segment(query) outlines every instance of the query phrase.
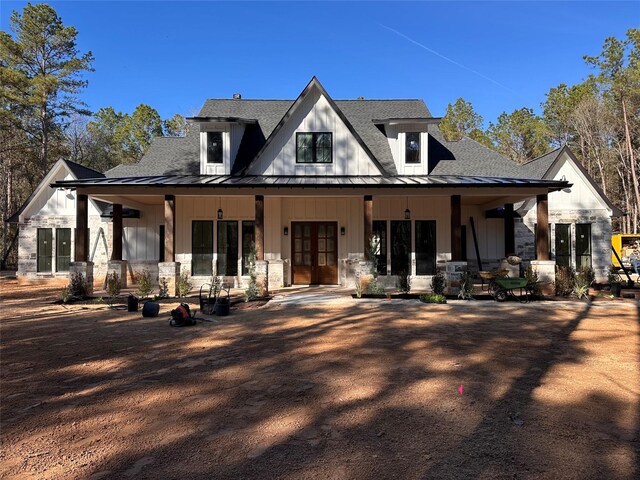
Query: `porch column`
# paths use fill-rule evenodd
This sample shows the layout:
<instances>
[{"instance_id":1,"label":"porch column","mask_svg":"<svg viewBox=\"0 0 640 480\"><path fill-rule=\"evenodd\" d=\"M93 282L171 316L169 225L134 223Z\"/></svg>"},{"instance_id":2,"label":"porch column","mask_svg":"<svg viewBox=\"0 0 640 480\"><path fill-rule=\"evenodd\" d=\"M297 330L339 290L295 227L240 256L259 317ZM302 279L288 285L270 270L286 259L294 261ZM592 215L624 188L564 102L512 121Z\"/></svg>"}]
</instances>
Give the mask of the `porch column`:
<instances>
[{"instance_id":1,"label":"porch column","mask_svg":"<svg viewBox=\"0 0 640 480\"><path fill-rule=\"evenodd\" d=\"M256 257L256 261L264 261L264 195L255 195L255 221L254 226Z\"/></svg>"},{"instance_id":2,"label":"porch column","mask_svg":"<svg viewBox=\"0 0 640 480\"><path fill-rule=\"evenodd\" d=\"M165 251L165 255L164 258L165 262L175 262L175 199L174 195L165 195L164 206L165 239L164 247Z\"/></svg>"},{"instance_id":3,"label":"porch column","mask_svg":"<svg viewBox=\"0 0 640 480\"><path fill-rule=\"evenodd\" d=\"M515 254L515 244L514 221L514 206L512 203L504 204L505 213L504 222L504 241L505 257Z\"/></svg>"},{"instance_id":4,"label":"porch column","mask_svg":"<svg viewBox=\"0 0 640 480\"><path fill-rule=\"evenodd\" d=\"M548 244L549 240L548 217L548 194L537 195L537 212L536 235L536 256L537 260L549 260Z\"/></svg>"},{"instance_id":5,"label":"porch column","mask_svg":"<svg viewBox=\"0 0 640 480\"><path fill-rule=\"evenodd\" d=\"M75 242L75 253L74 257L76 262L86 262L88 259L87 245L88 245L87 233L88 225L88 198L86 194L78 194L76 202L76 219Z\"/></svg>"},{"instance_id":6,"label":"porch column","mask_svg":"<svg viewBox=\"0 0 640 480\"><path fill-rule=\"evenodd\" d=\"M88 226L88 196L85 194L78 194L76 200L76 215L75 244L74 262L70 262L69 273L70 278L77 274L81 274L86 283L87 296L93 294L93 263L88 260L88 248L89 240L87 236Z\"/></svg>"},{"instance_id":7,"label":"porch column","mask_svg":"<svg viewBox=\"0 0 640 480\"><path fill-rule=\"evenodd\" d=\"M127 278L127 262L122 260L122 243L123 231L122 204L113 204L112 252L110 261L108 263L107 274L116 273L120 280L121 288L127 288L128 283Z\"/></svg>"},{"instance_id":8,"label":"porch column","mask_svg":"<svg viewBox=\"0 0 640 480\"><path fill-rule=\"evenodd\" d=\"M113 204L113 228L112 251L111 260L116 261L122 260L122 243L123 229L122 208L122 204Z\"/></svg>"},{"instance_id":9,"label":"porch column","mask_svg":"<svg viewBox=\"0 0 640 480\"><path fill-rule=\"evenodd\" d=\"M451 195L451 259L453 262L462 261L462 244L461 221L461 195Z\"/></svg>"},{"instance_id":10,"label":"porch column","mask_svg":"<svg viewBox=\"0 0 640 480\"><path fill-rule=\"evenodd\" d=\"M365 195L364 198L364 257L366 261L370 261L369 254L370 244L373 233L373 201L371 195Z\"/></svg>"}]
</instances>

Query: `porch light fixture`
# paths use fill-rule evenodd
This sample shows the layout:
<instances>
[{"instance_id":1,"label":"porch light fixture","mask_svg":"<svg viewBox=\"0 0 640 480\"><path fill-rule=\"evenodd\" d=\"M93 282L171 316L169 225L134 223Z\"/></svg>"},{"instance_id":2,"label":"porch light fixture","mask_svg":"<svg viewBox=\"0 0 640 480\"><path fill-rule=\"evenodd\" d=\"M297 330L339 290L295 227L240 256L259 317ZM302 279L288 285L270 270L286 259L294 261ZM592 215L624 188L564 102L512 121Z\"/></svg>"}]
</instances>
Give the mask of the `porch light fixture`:
<instances>
[{"instance_id":1,"label":"porch light fixture","mask_svg":"<svg viewBox=\"0 0 640 480\"><path fill-rule=\"evenodd\" d=\"M406 197L406 205L407 207L404 212L404 216L405 220L409 220L411 217L411 213L409 208L408 207L408 197Z\"/></svg>"},{"instance_id":2,"label":"porch light fixture","mask_svg":"<svg viewBox=\"0 0 640 480\"><path fill-rule=\"evenodd\" d=\"M217 211L217 218L218 220L222 220L223 218L223 211L220 207Z\"/></svg>"},{"instance_id":3,"label":"porch light fixture","mask_svg":"<svg viewBox=\"0 0 640 480\"><path fill-rule=\"evenodd\" d=\"M286 226L285 225L283 232L284 236L288 236L289 232L289 228Z\"/></svg>"},{"instance_id":4,"label":"porch light fixture","mask_svg":"<svg viewBox=\"0 0 640 480\"><path fill-rule=\"evenodd\" d=\"M340 232L341 236L345 236L346 232L346 230L344 226L343 226L340 228Z\"/></svg>"}]
</instances>

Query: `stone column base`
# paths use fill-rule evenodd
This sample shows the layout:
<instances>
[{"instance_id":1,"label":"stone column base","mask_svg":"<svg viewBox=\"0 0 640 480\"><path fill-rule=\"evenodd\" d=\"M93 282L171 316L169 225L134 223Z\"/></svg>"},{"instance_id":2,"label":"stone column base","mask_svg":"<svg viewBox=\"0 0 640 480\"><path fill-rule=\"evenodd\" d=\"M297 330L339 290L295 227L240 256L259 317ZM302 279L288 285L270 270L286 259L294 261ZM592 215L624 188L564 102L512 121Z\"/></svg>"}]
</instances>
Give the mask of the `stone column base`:
<instances>
[{"instance_id":1,"label":"stone column base","mask_svg":"<svg viewBox=\"0 0 640 480\"><path fill-rule=\"evenodd\" d=\"M552 260L532 260L530 263L533 270L537 272L538 278L541 288L543 294L551 295L555 295L555 270L556 262Z\"/></svg>"},{"instance_id":2,"label":"stone column base","mask_svg":"<svg viewBox=\"0 0 640 480\"><path fill-rule=\"evenodd\" d=\"M170 296L177 296L177 284L180 274L181 262L158 262L158 276L159 282L163 279L167 280L168 291Z\"/></svg>"},{"instance_id":3,"label":"stone column base","mask_svg":"<svg viewBox=\"0 0 640 480\"><path fill-rule=\"evenodd\" d=\"M458 295L460 292L460 285L462 276L467 270L467 261L447 261L446 265L445 273L447 289L446 287L447 294L452 295Z\"/></svg>"},{"instance_id":4,"label":"stone column base","mask_svg":"<svg viewBox=\"0 0 640 480\"><path fill-rule=\"evenodd\" d=\"M84 278L87 290L87 295L92 296L94 289L94 277L93 272L94 262L70 262L69 273L70 279L73 274L80 273Z\"/></svg>"},{"instance_id":5,"label":"stone column base","mask_svg":"<svg viewBox=\"0 0 640 480\"><path fill-rule=\"evenodd\" d=\"M268 283L271 288L281 288L285 286L285 264L284 260L270 260L268 268Z\"/></svg>"},{"instance_id":6,"label":"stone column base","mask_svg":"<svg viewBox=\"0 0 640 480\"><path fill-rule=\"evenodd\" d=\"M256 261L255 272L256 270L257 282L258 286L261 295L265 296L269 295L269 261Z\"/></svg>"},{"instance_id":7,"label":"stone column base","mask_svg":"<svg viewBox=\"0 0 640 480\"><path fill-rule=\"evenodd\" d=\"M127 261L119 260L112 260L108 262L107 272L107 276L112 273L116 273L121 283L121 288L127 288Z\"/></svg>"}]
</instances>

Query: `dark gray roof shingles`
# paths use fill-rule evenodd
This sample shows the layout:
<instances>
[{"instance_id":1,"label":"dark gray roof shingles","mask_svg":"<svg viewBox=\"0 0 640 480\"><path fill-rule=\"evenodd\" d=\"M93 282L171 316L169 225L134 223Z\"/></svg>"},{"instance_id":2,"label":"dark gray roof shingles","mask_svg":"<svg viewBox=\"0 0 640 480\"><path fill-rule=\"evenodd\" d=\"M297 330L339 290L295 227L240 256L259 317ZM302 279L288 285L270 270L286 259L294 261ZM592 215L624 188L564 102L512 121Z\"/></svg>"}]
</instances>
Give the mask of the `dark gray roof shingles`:
<instances>
[{"instance_id":1,"label":"dark gray roof shingles","mask_svg":"<svg viewBox=\"0 0 640 480\"><path fill-rule=\"evenodd\" d=\"M522 166L523 170L532 178L543 178L562 150L562 146L556 149L532 160L526 163Z\"/></svg>"}]
</instances>

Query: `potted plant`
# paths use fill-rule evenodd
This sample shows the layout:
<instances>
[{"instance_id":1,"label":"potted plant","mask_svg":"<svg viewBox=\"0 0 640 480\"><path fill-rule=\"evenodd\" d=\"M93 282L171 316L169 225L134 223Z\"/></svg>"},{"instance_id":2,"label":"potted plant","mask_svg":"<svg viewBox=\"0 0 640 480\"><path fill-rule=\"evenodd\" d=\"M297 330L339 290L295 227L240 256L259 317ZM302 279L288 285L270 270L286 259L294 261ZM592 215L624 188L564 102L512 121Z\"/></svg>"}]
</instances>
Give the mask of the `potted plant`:
<instances>
[{"instance_id":1,"label":"potted plant","mask_svg":"<svg viewBox=\"0 0 640 480\"><path fill-rule=\"evenodd\" d=\"M608 282L610 285L611 296L616 297L621 297L621 291L622 285L618 274L616 269L612 265L608 275Z\"/></svg>"}]
</instances>

